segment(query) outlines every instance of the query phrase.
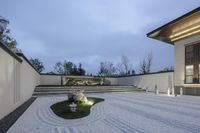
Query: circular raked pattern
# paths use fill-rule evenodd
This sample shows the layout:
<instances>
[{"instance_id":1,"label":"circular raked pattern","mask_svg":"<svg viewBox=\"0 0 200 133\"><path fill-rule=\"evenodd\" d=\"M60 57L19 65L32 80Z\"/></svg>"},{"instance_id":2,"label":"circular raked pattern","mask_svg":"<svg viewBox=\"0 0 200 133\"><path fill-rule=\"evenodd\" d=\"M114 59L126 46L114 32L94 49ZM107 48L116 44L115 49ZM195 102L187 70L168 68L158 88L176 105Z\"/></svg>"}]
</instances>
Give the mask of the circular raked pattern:
<instances>
[{"instance_id":1,"label":"circular raked pattern","mask_svg":"<svg viewBox=\"0 0 200 133\"><path fill-rule=\"evenodd\" d=\"M92 107L91 106L90 114L87 116L82 118L76 119L72 119L68 120L57 116L51 109L50 106L56 103L66 100L66 98L64 97L52 97L51 100L48 98L44 99L45 102L41 103L42 104L43 104L40 109L39 107L37 110L37 116L38 120L39 120L48 125L55 126L61 126L65 127L68 126L73 127L71 126L87 125L87 124L95 122L104 118L105 117L102 117L105 111L105 107L103 103L104 102L101 102Z\"/></svg>"}]
</instances>

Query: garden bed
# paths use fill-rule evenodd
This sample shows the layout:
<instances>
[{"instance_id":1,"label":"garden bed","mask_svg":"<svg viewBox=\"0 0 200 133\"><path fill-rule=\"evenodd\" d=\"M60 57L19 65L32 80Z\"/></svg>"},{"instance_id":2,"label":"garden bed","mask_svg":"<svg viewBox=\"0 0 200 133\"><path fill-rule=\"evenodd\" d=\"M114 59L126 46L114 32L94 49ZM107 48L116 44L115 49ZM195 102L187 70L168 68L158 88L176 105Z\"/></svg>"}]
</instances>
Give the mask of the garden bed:
<instances>
[{"instance_id":1,"label":"garden bed","mask_svg":"<svg viewBox=\"0 0 200 133\"><path fill-rule=\"evenodd\" d=\"M72 102L66 101L68 100L53 104L51 107L52 110L56 115L65 119L75 119L84 117L89 115L90 113L90 108L96 104L100 102L102 102L105 100L101 98L90 97L86 98L88 99L87 102L79 102L77 103L77 107L76 112L71 112L70 109L69 104Z\"/></svg>"}]
</instances>

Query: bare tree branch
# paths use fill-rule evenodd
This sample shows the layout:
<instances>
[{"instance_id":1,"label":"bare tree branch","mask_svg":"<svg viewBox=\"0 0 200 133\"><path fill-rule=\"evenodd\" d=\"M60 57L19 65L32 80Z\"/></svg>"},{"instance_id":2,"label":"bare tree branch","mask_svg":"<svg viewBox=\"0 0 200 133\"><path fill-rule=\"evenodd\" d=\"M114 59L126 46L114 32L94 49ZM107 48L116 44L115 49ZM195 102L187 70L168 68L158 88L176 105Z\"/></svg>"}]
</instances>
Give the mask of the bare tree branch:
<instances>
[{"instance_id":1,"label":"bare tree branch","mask_svg":"<svg viewBox=\"0 0 200 133\"><path fill-rule=\"evenodd\" d=\"M147 57L143 59L144 60L140 63L139 68L140 73L144 74L149 73L151 72L151 68L153 59L153 54L151 53L153 52L149 53Z\"/></svg>"},{"instance_id":2,"label":"bare tree branch","mask_svg":"<svg viewBox=\"0 0 200 133\"><path fill-rule=\"evenodd\" d=\"M131 72L131 68L130 61L126 55L122 55L121 58L121 62L117 64L117 70L119 73L119 75L124 76L125 75L129 75Z\"/></svg>"}]
</instances>

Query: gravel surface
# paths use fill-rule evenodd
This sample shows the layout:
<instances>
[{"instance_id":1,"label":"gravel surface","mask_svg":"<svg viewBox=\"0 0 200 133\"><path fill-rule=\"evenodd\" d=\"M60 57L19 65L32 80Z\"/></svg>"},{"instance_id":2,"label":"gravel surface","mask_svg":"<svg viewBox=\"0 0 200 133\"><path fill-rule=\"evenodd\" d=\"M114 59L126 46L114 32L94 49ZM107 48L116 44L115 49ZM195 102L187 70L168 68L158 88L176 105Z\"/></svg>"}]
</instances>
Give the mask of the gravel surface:
<instances>
[{"instance_id":1,"label":"gravel surface","mask_svg":"<svg viewBox=\"0 0 200 133\"><path fill-rule=\"evenodd\" d=\"M23 104L8 115L2 119L0 121L0 133L4 133L8 131L8 130L17 120L26 110L31 104L35 101L36 97L33 97L31 98Z\"/></svg>"},{"instance_id":2,"label":"gravel surface","mask_svg":"<svg viewBox=\"0 0 200 133\"><path fill-rule=\"evenodd\" d=\"M88 94L88 96L93 96L103 98L105 99L105 102L97 103L91 110L91 114L88 116L80 119L72 120L66 120L62 118L58 117L51 111L50 106L55 103L63 100L67 100L65 96L50 96L38 97L35 101L17 121L8 131L8 133L161 133L200 133L200 97L188 96L175 97L163 95L159 95L157 96L151 93L133 92L128 92L126 93L115 93L93 94Z\"/></svg>"}]
</instances>

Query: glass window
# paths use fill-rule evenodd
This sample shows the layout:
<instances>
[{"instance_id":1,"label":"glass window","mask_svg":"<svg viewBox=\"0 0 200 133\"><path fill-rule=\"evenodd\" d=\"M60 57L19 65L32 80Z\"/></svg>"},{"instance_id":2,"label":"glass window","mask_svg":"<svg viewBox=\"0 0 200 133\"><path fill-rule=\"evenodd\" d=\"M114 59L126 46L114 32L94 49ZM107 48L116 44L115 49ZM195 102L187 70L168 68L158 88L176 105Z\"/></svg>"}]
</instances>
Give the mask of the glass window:
<instances>
[{"instance_id":1,"label":"glass window","mask_svg":"<svg viewBox=\"0 0 200 133\"><path fill-rule=\"evenodd\" d=\"M193 76L186 76L186 83L193 83Z\"/></svg>"},{"instance_id":2,"label":"glass window","mask_svg":"<svg viewBox=\"0 0 200 133\"><path fill-rule=\"evenodd\" d=\"M193 46L187 46L186 49L186 59L193 58Z\"/></svg>"},{"instance_id":3,"label":"glass window","mask_svg":"<svg viewBox=\"0 0 200 133\"><path fill-rule=\"evenodd\" d=\"M185 83L196 83L194 84L199 83L200 85L200 43L192 45L190 45L186 46L185 49Z\"/></svg>"},{"instance_id":4,"label":"glass window","mask_svg":"<svg viewBox=\"0 0 200 133\"><path fill-rule=\"evenodd\" d=\"M192 75L193 75L193 65L190 65L186 66L186 75L189 75L187 76Z\"/></svg>"},{"instance_id":5,"label":"glass window","mask_svg":"<svg viewBox=\"0 0 200 133\"><path fill-rule=\"evenodd\" d=\"M198 67L199 71L198 75L199 79L199 84L200 82L200 63L199 65L199 69Z\"/></svg>"},{"instance_id":6,"label":"glass window","mask_svg":"<svg viewBox=\"0 0 200 133\"><path fill-rule=\"evenodd\" d=\"M186 67L186 83L193 83L193 65L189 65L187 66ZM199 64L199 66L200 66L200 65Z\"/></svg>"}]
</instances>

